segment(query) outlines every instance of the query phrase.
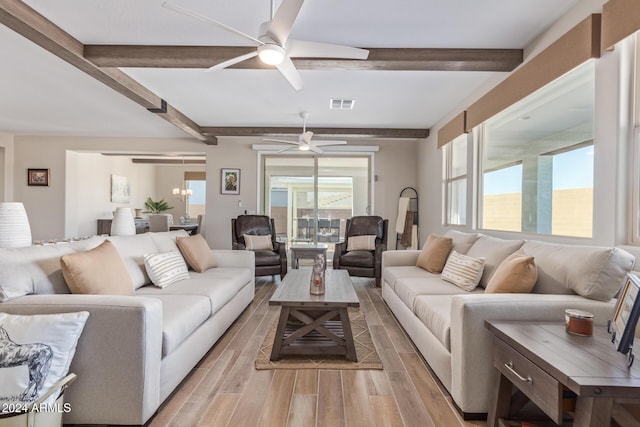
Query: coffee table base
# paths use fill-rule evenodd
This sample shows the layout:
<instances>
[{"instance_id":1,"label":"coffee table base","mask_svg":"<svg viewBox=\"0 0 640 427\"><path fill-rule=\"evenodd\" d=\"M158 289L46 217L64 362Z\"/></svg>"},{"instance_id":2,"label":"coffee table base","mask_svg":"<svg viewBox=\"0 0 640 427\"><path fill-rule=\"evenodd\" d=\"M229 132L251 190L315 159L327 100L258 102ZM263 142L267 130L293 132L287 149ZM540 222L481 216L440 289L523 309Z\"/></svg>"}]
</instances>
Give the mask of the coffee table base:
<instances>
[{"instance_id":1,"label":"coffee table base","mask_svg":"<svg viewBox=\"0 0 640 427\"><path fill-rule=\"evenodd\" d=\"M280 316L275 335L271 356L272 361L279 360L282 355L345 355L348 360L357 361L354 343L348 313L346 307L327 309L311 308L303 306L282 306ZM288 320L300 321L303 325L296 325Z\"/></svg>"}]
</instances>

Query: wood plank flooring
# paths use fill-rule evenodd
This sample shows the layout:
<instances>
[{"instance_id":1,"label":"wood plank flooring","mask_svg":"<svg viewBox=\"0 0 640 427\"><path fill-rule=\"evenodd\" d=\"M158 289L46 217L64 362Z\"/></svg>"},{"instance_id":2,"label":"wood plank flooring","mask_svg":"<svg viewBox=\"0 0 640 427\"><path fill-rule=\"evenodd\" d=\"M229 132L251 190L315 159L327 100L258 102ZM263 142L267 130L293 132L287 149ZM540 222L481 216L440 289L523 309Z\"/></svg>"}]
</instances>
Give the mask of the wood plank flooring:
<instances>
[{"instance_id":1,"label":"wood plank flooring","mask_svg":"<svg viewBox=\"0 0 640 427\"><path fill-rule=\"evenodd\" d=\"M381 298L380 290L375 288L373 280L355 277L353 281L378 351L384 365L384 370L255 370L254 361L258 348L271 325L277 320L280 307L268 307L268 300L280 282L267 277L257 279L255 299L226 333L163 405L148 423L149 427L172 426L216 426L331 427L388 426L455 427L487 426L483 421L464 422L453 408L451 399L429 370L420 356Z\"/></svg>"}]
</instances>

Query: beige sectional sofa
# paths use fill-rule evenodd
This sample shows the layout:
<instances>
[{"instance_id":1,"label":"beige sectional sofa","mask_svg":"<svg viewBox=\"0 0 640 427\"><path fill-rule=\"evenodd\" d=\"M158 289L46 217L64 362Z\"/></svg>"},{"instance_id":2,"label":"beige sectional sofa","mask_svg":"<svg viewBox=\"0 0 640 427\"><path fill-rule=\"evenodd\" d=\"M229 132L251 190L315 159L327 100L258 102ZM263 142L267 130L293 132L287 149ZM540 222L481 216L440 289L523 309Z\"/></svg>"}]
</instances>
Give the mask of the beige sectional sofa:
<instances>
[{"instance_id":1,"label":"beige sectional sofa","mask_svg":"<svg viewBox=\"0 0 640 427\"><path fill-rule=\"evenodd\" d=\"M575 308L592 312L597 324L606 324L612 313L615 303L614 296L623 283L625 274L633 268L635 258L626 251L616 248L562 245L520 240L504 240L482 235L450 231L445 234L453 239L453 250L470 256L486 258L485 269L478 288L469 293L441 279L439 274L433 274L415 266L420 251L387 251L382 256L382 295L387 304L432 369L449 392L458 408L468 417L488 412L495 371L493 367L492 336L485 328L485 320L544 321L564 321L564 309ZM538 276L533 292L526 294L484 294L484 288L498 265L509 255L520 249L535 258Z\"/></svg>"},{"instance_id":2,"label":"beige sectional sofa","mask_svg":"<svg viewBox=\"0 0 640 427\"><path fill-rule=\"evenodd\" d=\"M254 296L254 260L252 251L212 250L217 266L200 273L189 271L190 278L161 289L151 285L144 268L143 254L178 250L175 241L176 236L188 236L184 231L109 237L123 259L136 289L136 296L70 295L60 268L61 255L85 251L100 244L105 237L64 244L13 249L0 249L0 290L13 295L27 290L29 294L0 303L0 311L15 314L37 314L88 311L90 315L78 345L70 370L78 375L78 379L68 391L67 398L73 410L65 415L64 422L74 424L144 424L250 303Z\"/></svg>"}]
</instances>

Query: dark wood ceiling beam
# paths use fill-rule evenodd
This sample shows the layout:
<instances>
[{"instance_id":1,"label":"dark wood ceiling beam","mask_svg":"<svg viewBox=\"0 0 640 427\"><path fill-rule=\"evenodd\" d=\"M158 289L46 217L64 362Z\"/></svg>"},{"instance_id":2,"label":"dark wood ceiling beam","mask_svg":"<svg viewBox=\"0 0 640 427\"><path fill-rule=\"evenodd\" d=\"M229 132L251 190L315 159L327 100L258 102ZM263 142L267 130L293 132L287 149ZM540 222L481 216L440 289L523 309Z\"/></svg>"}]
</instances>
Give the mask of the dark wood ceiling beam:
<instances>
[{"instance_id":1,"label":"dark wood ceiling beam","mask_svg":"<svg viewBox=\"0 0 640 427\"><path fill-rule=\"evenodd\" d=\"M430 48L368 48L370 52L368 60L349 60L318 58L293 58L294 65L300 70L384 70L449 71L511 71L523 62L523 51L519 49L452 49ZM254 47L216 46L151 46L129 45L85 45L84 50L85 58L102 67L142 67L165 68L207 68L224 61L254 51ZM274 68L264 64L255 57L234 65L229 68L252 69Z\"/></svg>"},{"instance_id":2,"label":"dark wood ceiling beam","mask_svg":"<svg viewBox=\"0 0 640 427\"><path fill-rule=\"evenodd\" d=\"M175 125L195 138L209 144L217 144L216 139L203 133L198 125L171 106L167 106L166 112L160 112L164 103L161 98L118 69L113 67L101 68L83 57L84 48L83 44L21 1L9 0L0 0L0 24L4 25L41 47L145 108L149 110L158 110L161 117Z\"/></svg>"},{"instance_id":3,"label":"dark wood ceiling beam","mask_svg":"<svg viewBox=\"0 0 640 427\"><path fill-rule=\"evenodd\" d=\"M206 164L206 160L202 159L188 159L184 160L174 159L160 159L138 158L133 158L131 163L142 164L155 164L178 165L202 165Z\"/></svg>"},{"instance_id":4,"label":"dark wood ceiling beam","mask_svg":"<svg viewBox=\"0 0 640 427\"><path fill-rule=\"evenodd\" d=\"M430 129L375 128L335 128L307 127L307 130L314 132L315 136L352 137L383 138L428 138ZM213 135L217 137L231 136L238 137L261 137L297 134L301 133L301 127L202 127L203 132L208 135Z\"/></svg>"}]
</instances>

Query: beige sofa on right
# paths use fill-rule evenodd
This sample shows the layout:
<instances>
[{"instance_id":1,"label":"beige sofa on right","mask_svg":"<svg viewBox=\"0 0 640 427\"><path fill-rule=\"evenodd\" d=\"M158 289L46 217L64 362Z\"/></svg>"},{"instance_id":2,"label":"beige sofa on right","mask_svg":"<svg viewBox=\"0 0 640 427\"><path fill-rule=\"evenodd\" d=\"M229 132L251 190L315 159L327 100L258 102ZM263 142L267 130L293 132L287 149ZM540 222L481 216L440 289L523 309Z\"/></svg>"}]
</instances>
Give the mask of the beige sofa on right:
<instances>
[{"instance_id":1,"label":"beige sofa on right","mask_svg":"<svg viewBox=\"0 0 640 427\"><path fill-rule=\"evenodd\" d=\"M451 395L456 405L466 418L475 418L487 412L496 372L493 366L492 336L485 326L485 320L544 321L564 321L564 310L570 307L593 312L595 324L604 325L611 316L615 303L614 296L623 283L625 276L634 267L635 257L622 249L601 247L552 244L530 240L505 240L478 234L449 231L444 235L453 238L453 251L473 257L486 257L485 268L479 285L475 290L468 292L415 265L420 250L385 251L382 260L382 296L419 351ZM535 259L538 275L533 292L525 294L484 294L484 288L500 263L511 254L520 249Z\"/></svg>"}]
</instances>

